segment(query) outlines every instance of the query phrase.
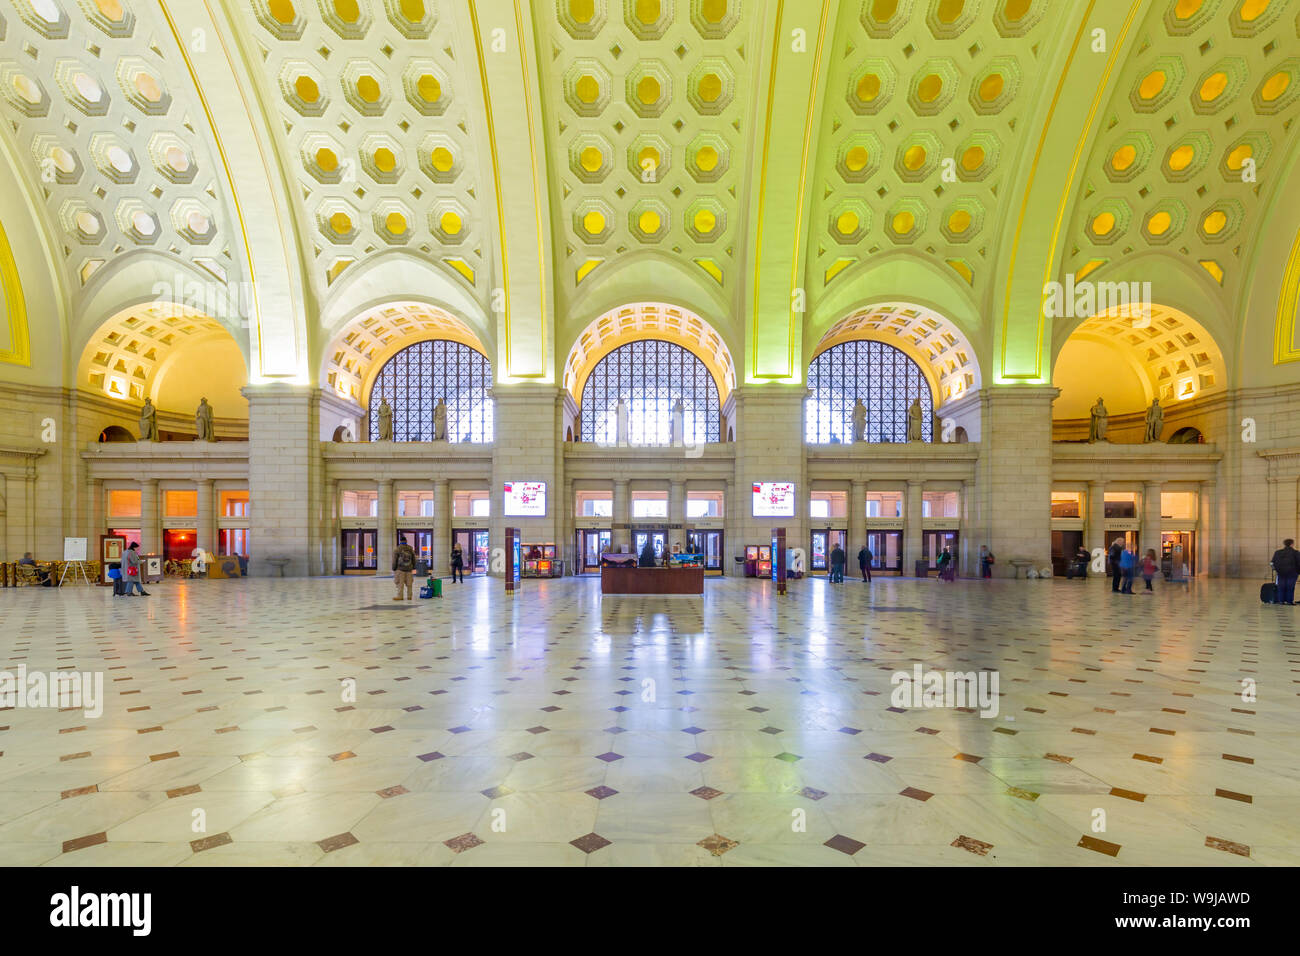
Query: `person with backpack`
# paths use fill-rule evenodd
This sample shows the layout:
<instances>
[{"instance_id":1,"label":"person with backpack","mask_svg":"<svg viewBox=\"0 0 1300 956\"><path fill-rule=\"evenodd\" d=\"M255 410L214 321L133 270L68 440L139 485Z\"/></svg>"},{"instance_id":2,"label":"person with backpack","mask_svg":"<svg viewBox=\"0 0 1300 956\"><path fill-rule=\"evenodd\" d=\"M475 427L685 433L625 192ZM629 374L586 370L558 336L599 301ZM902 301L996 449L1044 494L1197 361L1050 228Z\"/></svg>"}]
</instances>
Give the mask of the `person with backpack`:
<instances>
[{"instance_id":1,"label":"person with backpack","mask_svg":"<svg viewBox=\"0 0 1300 956\"><path fill-rule=\"evenodd\" d=\"M953 556L949 548L946 546L939 556L936 563L939 579L950 581L955 581L955 567L953 563Z\"/></svg>"},{"instance_id":2,"label":"person with backpack","mask_svg":"<svg viewBox=\"0 0 1300 956\"><path fill-rule=\"evenodd\" d=\"M864 545L858 553L858 561L862 576L864 582L871 582L871 563L873 559L873 555L868 546Z\"/></svg>"},{"instance_id":3,"label":"person with backpack","mask_svg":"<svg viewBox=\"0 0 1300 956\"><path fill-rule=\"evenodd\" d=\"M450 557L450 564L452 573L451 578L453 582L463 583L463 569L464 565L463 552L459 542L454 542Z\"/></svg>"},{"instance_id":4,"label":"person with backpack","mask_svg":"<svg viewBox=\"0 0 1300 956\"><path fill-rule=\"evenodd\" d=\"M1152 549L1148 549L1141 562L1141 573L1145 583L1145 587L1144 594L1154 594L1152 585L1153 579L1158 569L1156 552Z\"/></svg>"},{"instance_id":5,"label":"person with backpack","mask_svg":"<svg viewBox=\"0 0 1300 956\"><path fill-rule=\"evenodd\" d=\"M981 577L984 579L991 579L992 575L992 567L995 563L995 557L987 545L981 547L980 555Z\"/></svg>"},{"instance_id":6,"label":"person with backpack","mask_svg":"<svg viewBox=\"0 0 1300 956\"><path fill-rule=\"evenodd\" d=\"M1276 551L1272 557L1271 564L1277 577L1274 603L1279 604L1294 605L1297 580L1300 575L1300 552L1294 548L1294 540L1289 538L1283 541L1283 548Z\"/></svg>"},{"instance_id":7,"label":"person with backpack","mask_svg":"<svg viewBox=\"0 0 1300 956\"><path fill-rule=\"evenodd\" d=\"M394 549L392 563L396 593L392 600L399 601L403 599L403 589L407 600L413 600L413 574L416 564L416 557L414 549L403 539Z\"/></svg>"},{"instance_id":8,"label":"person with backpack","mask_svg":"<svg viewBox=\"0 0 1300 956\"><path fill-rule=\"evenodd\" d=\"M1123 538L1116 538L1112 543L1108 552L1112 582L1112 593L1119 593L1120 589L1122 573L1121 561L1125 548Z\"/></svg>"},{"instance_id":9,"label":"person with backpack","mask_svg":"<svg viewBox=\"0 0 1300 956\"><path fill-rule=\"evenodd\" d=\"M1137 561L1136 553L1130 548L1122 548L1118 564L1122 578L1122 586L1119 592L1131 595L1135 592L1132 590Z\"/></svg>"}]
</instances>

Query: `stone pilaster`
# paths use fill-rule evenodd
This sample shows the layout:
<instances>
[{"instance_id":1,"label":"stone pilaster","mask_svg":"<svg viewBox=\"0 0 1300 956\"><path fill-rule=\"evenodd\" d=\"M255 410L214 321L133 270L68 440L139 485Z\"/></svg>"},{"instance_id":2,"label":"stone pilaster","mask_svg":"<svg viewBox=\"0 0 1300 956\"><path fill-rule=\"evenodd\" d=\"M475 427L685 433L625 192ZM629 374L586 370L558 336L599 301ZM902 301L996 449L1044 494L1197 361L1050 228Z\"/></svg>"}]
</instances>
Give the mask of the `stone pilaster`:
<instances>
[{"instance_id":1,"label":"stone pilaster","mask_svg":"<svg viewBox=\"0 0 1300 956\"><path fill-rule=\"evenodd\" d=\"M440 478L434 480L434 518L431 572L441 573L450 569L451 534L451 499L447 479Z\"/></svg>"},{"instance_id":2,"label":"stone pilaster","mask_svg":"<svg viewBox=\"0 0 1300 956\"><path fill-rule=\"evenodd\" d=\"M1084 546L1091 552L1097 548L1108 549L1110 543L1105 540L1105 481L1090 481L1088 487L1086 508L1087 521Z\"/></svg>"},{"instance_id":3,"label":"stone pilaster","mask_svg":"<svg viewBox=\"0 0 1300 956\"><path fill-rule=\"evenodd\" d=\"M339 522L340 510L339 483L337 479L329 479L325 484L321 510L324 519L322 548L323 560L322 575L336 575L342 573L341 556L341 527Z\"/></svg>"},{"instance_id":4,"label":"stone pilaster","mask_svg":"<svg viewBox=\"0 0 1300 956\"><path fill-rule=\"evenodd\" d=\"M1053 462L1051 407L1059 390L1051 386L1003 385L988 387L982 392L980 433L981 453L977 470L978 520L974 550L986 543L998 558L993 571L998 576L1013 577L1012 559L1029 559L1037 569L1050 566L1051 536L1050 502Z\"/></svg>"},{"instance_id":5,"label":"stone pilaster","mask_svg":"<svg viewBox=\"0 0 1300 956\"><path fill-rule=\"evenodd\" d=\"M554 543L562 546L563 512L562 491L564 390L553 385L525 383L494 386L492 391L495 407L495 425L491 489L491 549L504 547L504 529L508 526L519 527L522 543ZM511 481L541 481L547 485L546 515L542 517L508 517L504 515L504 483Z\"/></svg>"},{"instance_id":6,"label":"stone pilaster","mask_svg":"<svg viewBox=\"0 0 1300 956\"><path fill-rule=\"evenodd\" d=\"M631 536L629 528L631 517L631 507L628 479L617 479L613 480L612 501L612 513L613 529L611 535L611 548L615 551L629 551L631 546Z\"/></svg>"},{"instance_id":7,"label":"stone pilaster","mask_svg":"<svg viewBox=\"0 0 1300 956\"><path fill-rule=\"evenodd\" d=\"M1157 482L1144 482L1140 515L1139 556L1145 553L1147 549L1155 549L1157 556L1161 554L1160 542L1161 528L1161 484Z\"/></svg>"},{"instance_id":8,"label":"stone pilaster","mask_svg":"<svg viewBox=\"0 0 1300 956\"><path fill-rule=\"evenodd\" d=\"M377 544L376 549L377 573L383 575L391 573L391 564L395 543L395 518L394 481L390 478L382 478L378 483L377 518Z\"/></svg>"},{"instance_id":9,"label":"stone pilaster","mask_svg":"<svg viewBox=\"0 0 1300 956\"><path fill-rule=\"evenodd\" d=\"M212 479L199 479L196 484L197 510L196 546L206 552L216 552L216 523L214 519L214 485Z\"/></svg>"},{"instance_id":10,"label":"stone pilaster","mask_svg":"<svg viewBox=\"0 0 1300 956\"><path fill-rule=\"evenodd\" d=\"M903 576L911 576L915 570L915 562L922 558L923 490L923 482L918 479L909 479L906 486L904 506L903 565Z\"/></svg>"},{"instance_id":11,"label":"stone pilaster","mask_svg":"<svg viewBox=\"0 0 1300 956\"><path fill-rule=\"evenodd\" d=\"M848 503L848 543L846 547L850 560L850 567L855 566L857 552L866 542L865 502L868 484L865 480L851 480Z\"/></svg>"},{"instance_id":12,"label":"stone pilaster","mask_svg":"<svg viewBox=\"0 0 1300 956\"><path fill-rule=\"evenodd\" d=\"M806 387L774 384L740 386L733 393L736 399L735 507L739 508L735 526L740 539L732 543L732 550L751 544L770 544L772 527L785 527L788 547L807 547L809 490L804 455L804 401L808 394ZM795 482L796 499L793 517L754 518L752 503L752 484L761 481Z\"/></svg>"},{"instance_id":13,"label":"stone pilaster","mask_svg":"<svg viewBox=\"0 0 1300 956\"><path fill-rule=\"evenodd\" d=\"M151 553L161 554L162 545L159 494L159 479L143 479L141 483L141 529L140 552L144 554Z\"/></svg>"},{"instance_id":14,"label":"stone pilaster","mask_svg":"<svg viewBox=\"0 0 1300 956\"><path fill-rule=\"evenodd\" d=\"M277 573L266 559L273 557L288 557L284 575L301 577L312 573L311 546L314 536L312 527L317 511L312 498L321 466L319 443L319 388L281 383L249 385L242 390L249 403L249 474L251 546L249 575L266 577Z\"/></svg>"}]
</instances>

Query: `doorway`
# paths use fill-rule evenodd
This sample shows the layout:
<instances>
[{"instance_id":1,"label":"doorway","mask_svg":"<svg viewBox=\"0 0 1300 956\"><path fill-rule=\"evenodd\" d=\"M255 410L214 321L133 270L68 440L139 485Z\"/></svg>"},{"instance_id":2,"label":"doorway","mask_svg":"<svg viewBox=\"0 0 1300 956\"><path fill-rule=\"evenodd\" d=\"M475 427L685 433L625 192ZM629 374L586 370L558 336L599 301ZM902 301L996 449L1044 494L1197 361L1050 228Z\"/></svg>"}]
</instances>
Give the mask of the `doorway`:
<instances>
[{"instance_id":1,"label":"doorway","mask_svg":"<svg viewBox=\"0 0 1300 956\"><path fill-rule=\"evenodd\" d=\"M1107 553L1106 560L1106 572L1109 576L1112 572L1111 563L1109 557L1110 544L1119 538L1126 549L1132 550L1141 557L1141 552L1137 551L1139 543L1139 535L1137 531L1119 531L1107 530L1105 536L1104 547Z\"/></svg>"},{"instance_id":2,"label":"doorway","mask_svg":"<svg viewBox=\"0 0 1300 956\"><path fill-rule=\"evenodd\" d=\"M427 571L433 568L432 546L433 542L433 534L432 529L399 529L396 535L397 543L407 543L415 552L417 562L423 564Z\"/></svg>"},{"instance_id":3,"label":"doorway","mask_svg":"<svg viewBox=\"0 0 1300 956\"><path fill-rule=\"evenodd\" d=\"M342 533L342 573L347 574L374 574L377 569L377 531L373 529L344 529Z\"/></svg>"},{"instance_id":4,"label":"doorway","mask_svg":"<svg viewBox=\"0 0 1300 956\"><path fill-rule=\"evenodd\" d=\"M846 567L847 565L847 531L839 529L824 529L811 531L811 541L809 570L812 575L823 575L828 573L831 553L837 546L846 551Z\"/></svg>"},{"instance_id":5,"label":"doorway","mask_svg":"<svg viewBox=\"0 0 1300 956\"><path fill-rule=\"evenodd\" d=\"M1071 565L1075 562L1078 550L1082 547L1083 535L1082 530L1064 530L1051 532L1052 547L1051 558L1053 575L1059 577L1071 577Z\"/></svg>"},{"instance_id":6,"label":"doorway","mask_svg":"<svg viewBox=\"0 0 1300 956\"><path fill-rule=\"evenodd\" d=\"M488 573L490 548L490 531L483 529L454 529L452 533L453 542L460 544L464 562L464 572L472 575Z\"/></svg>"},{"instance_id":7,"label":"doorway","mask_svg":"<svg viewBox=\"0 0 1300 956\"><path fill-rule=\"evenodd\" d=\"M612 545L612 531L603 529L579 529L577 533L577 552L579 556L578 573L598 573L600 569L600 555L609 552Z\"/></svg>"},{"instance_id":8,"label":"doorway","mask_svg":"<svg viewBox=\"0 0 1300 956\"><path fill-rule=\"evenodd\" d=\"M1167 580L1174 577L1175 565L1179 564L1178 573L1185 579L1196 575L1196 555L1195 532L1165 532L1161 534L1160 567Z\"/></svg>"},{"instance_id":9,"label":"doorway","mask_svg":"<svg viewBox=\"0 0 1300 956\"><path fill-rule=\"evenodd\" d=\"M723 571L723 532L706 530L688 530L686 534L687 538L687 551L691 553L702 554L704 558L705 575L721 575Z\"/></svg>"},{"instance_id":10,"label":"doorway","mask_svg":"<svg viewBox=\"0 0 1300 956\"><path fill-rule=\"evenodd\" d=\"M633 551L639 557L648 539L651 542L656 560L656 564L661 563L663 554L666 548L667 531L655 530L639 531L633 533Z\"/></svg>"},{"instance_id":11,"label":"doorway","mask_svg":"<svg viewBox=\"0 0 1300 956\"><path fill-rule=\"evenodd\" d=\"M873 572L893 573L902 574L902 531L869 531L867 535L868 547L873 556L871 567Z\"/></svg>"},{"instance_id":12,"label":"doorway","mask_svg":"<svg viewBox=\"0 0 1300 956\"><path fill-rule=\"evenodd\" d=\"M930 570L937 570L937 560L945 548L949 549L954 563L954 570L959 569L958 558L959 553L958 548L959 533L955 531L923 531L922 540L922 557L927 559Z\"/></svg>"}]
</instances>

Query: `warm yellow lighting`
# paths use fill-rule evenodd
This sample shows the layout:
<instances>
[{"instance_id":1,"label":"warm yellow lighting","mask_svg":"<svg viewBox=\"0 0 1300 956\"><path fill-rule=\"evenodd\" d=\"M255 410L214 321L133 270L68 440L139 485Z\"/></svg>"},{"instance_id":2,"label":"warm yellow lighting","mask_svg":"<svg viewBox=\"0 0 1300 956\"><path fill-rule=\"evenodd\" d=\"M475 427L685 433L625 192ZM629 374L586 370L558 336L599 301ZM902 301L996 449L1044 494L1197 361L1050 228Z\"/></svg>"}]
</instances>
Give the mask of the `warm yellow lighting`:
<instances>
[{"instance_id":1,"label":"warm yellow lighting","mask_svg":"<svg viewBox=\"0 0 1300 956\"><path fill-rule=\"evenodd\" d=\"M599 149L593 146L587 146L580 154L580 165L589 172L596 172L603 166L603 155Z\"/></svg>"},{"instance_id":2,"label":"warm yellow lighting","mask_svg":"<svg viewBox=\"0 0 1300 956\"><path fill-rule=\"evenodd\" d=\"M1220 210L1213 210L1206 215L1202 222L1203 231L1208 235L1217 235L1227 226L1227 218L1225 213Z\"/></svg>"},{"instance_id":3,"label":"warm yellow lighting","mask_svg":"<svg viewBox=\"0 0 1300 956\"><path fill-rule=\"evenodd\" d=\"M1111 163L1112 168L1119 172L1127 170L1133 163L1138 155L1135 146L1126 144L1119 147L1112 156Z\"/></svg>"},{"instance_id":4,"label":"warm yellow lighting","mask_svg":"<svg viewBox=\"0 0 1300 956\"><path fill-rule=\"evenodd\" d=\"M722 94L722 82L719 76L713 73L706 73L700 80L698 90L700 98L708 103L716 102Z\"/></svg>"},{"instance_id":5,"label":"warm yellow lighting","mask_svg":"<svg viewBox=\"0 0 1300 956\"><path fill-rule=\"evenodd\" d=\"M1172 221L1170 214L1165 211L1158 211L1149 217L1147 224L1147 229L1150 234L1157 236L1163 235L1170 228Z\"/></svg>"},{"instance_id":6,"label":"warm yellow lighting","mask_svg":"<svg viewBox=\"0 0 1300 956\"><path fill-rule=\"evenodd\" d=\"M695 156L695 161L696 165L701 171L708 172L712 171L717 165L719 161L719 156L715 148L711 146L704 146L699 149Z\"/></svg>"},{"instance_id":7,"label":"warm yellow lighting","mask_svg":"<svg viewBox=\"0 0 1300 956\"><path fill-rule=\"evenodd\" d=\"M909 211L904 210L899 212L893 217L892 224L892 228L895 233L899 235L904 235L911 232L915 225L915 216Z\"/></svg>"},{"instance_id":8,"label":"warm yellow lighting","mask_svg":"<svg viewBox=\"0 0 1300 956\"><path fill-rule=\"evenodd\" d=\"M417 92L421 99L428 103L436 103L442 96L441 84L437 78L430 74L424 74L417 79Z\"/></svg>"},{"instance_id":9,"label":"warm yellow lighting","mask_svg":"<svg viewBox=\"0 0 1300 956\"><path fill-rule=\"evenodd\" d=\"M1229 154L1226 160L1226 164L1230 169L1237 170L1241 169L1246 159L1252 157L1253 153L1253 147L1247 143L1242 143L1233 149Z\"/></svg>"},{"instance_id":10,"label":"warm yellow lighting","mask_svg":"<svg viewBox=\"0 0 1300 956\"><path fill-rule=\"evenodd\" d=\"M1219 97L1225 90L1229 79L1225 73L1219 71L1210 75L1203 83L1199 91L1200 99L1204 102L1211 102Z\"/></svg>"},{"instance_id":11,"label":"warm yellow lighting","mask_svg":"<svg viewBox=\"0 0 1300 956\"><path fill-rule=\"evenodd\" d=\"M924 164L926 160L926 151L922 145L914 145L905 152L903 161L906 168L912 171L920 169Z\"/></svg>"},{"instance_id":12,"label":"warm yellow lighting","mask_svg":"<svg viewBox=\"0 0 1300 956\"><path fill-rule=\"evenodd\" d=\"M1155 70L1148 74L1142 81L1138 90L1139 96L1145 100L1151 100L1160 94L1166 84L1166 74L1160 70Z\"/></svg>"},{"instance_id":13,"label":"warm yellow lighting","mask_svg":"<svg viewBox=\"0 0 1300 956\"><path fill-rule=\"evenodd\" d=\"M335 153L329 148L322 147L318 149L315 155L315 159L318 166L323 172L330 173L334 172L338 167L338 159Z\"/></svg>"},{"instance_id":14,"label":"warm yellow lighting","mask_svg":"<svg viewBox=\"0 0 1300 956\"><path fill-rule=\"evenodd\" d=\"M943 83L941 78L935 74L929 74L920 81L917 91L918 98L924 103L931 103L939 96L942 91Z\"/></svg>"},{"instance_id":15,"label":"warm yellow lighting","mask_svg":"<svg viewBox=\"0 0 1300 956\"><path fill-rule=\"evenodd\" d=\"M463 225L461 217L451 210L443 213L439 220L441 230L448 235L457 235L462 231Z\"/></svg>"},{"instance_id":16,"label":"warm yellow lighting","mask_svg":"<svg viewBox=\"0 0 1300 956\"><path fill-rule=\"evenodd\" d=\"M352 222L350 218L346 213L340 212L336 212L329 217L329 224L331 229L336 233L342 235L346 234L352 230Z\"/></svg>"},{"instance_id":17,"label":"warm yellow lighting","mask_svg":"<svg viewBox=\"0 0 1300 956\"><path fill-rule=\"evenodd\" d=\"M859 217L854 211L850 210L840 214L836 221L836 230L842 235L846 236L851 235L858 230L860 222Z\"/></svg>"},{"instance_id":18,"label":"warm yellow lighting","mask_svg":"<svg viewBox=\"0 0 1300 956\"><path fill-rule=\"evenodd\" d=\"M699 209L694 216L694 224L696 231L702 234L706 234L710 233L715 229L717 222L715 214L711 211L707 209Z\"/></svg>"},{"instance_id":19,"label":"warm yellow lighting","mask_svg":"<svg viewBox=\"0 0 1300 956\"><path fill-rule=\"evenodd\" d=\"M372 104L378 102L381 97L381 90L380 85L377 79L369 75L363 75L358 78L356 86L358 94L364 102Z\"/></svg>"},{"instance_id":20,"label":"warm yellow lighting","mask_svg":"<svg viewBox=\"0 0 1300 956\"><path fill-rule=\"evenodd\" d=\"M647 75L641 78L637 83L636 94L641 103L645 105L651 105L659 100L661 93L661 87L659 82L655 77Z\"/></svg>"},{"instance_id":21,"label":"warm yellow lighting","mask_svg":"<svg viewBox=\"0 0 1300 956\"><path fill-rule=\"evenodd\" d=\"M401 213L393 212L387 215L385 219L385 227L388 232L395 235L402 235L406 233L408 228L406 219Z\"/></svg>"},{"instance_id":22,"label":"warm yellow lighting","mask_svg":"<svg viewBox=\"0 0 1300 956\"><path fill-rule=\"evenodd\" d=\"M640 213L638 220L638 224L642 232L648 234L654 234L660 229L661 223L660 215L656 211L647 209Z\"/></svg>"},{"instance_id":23,"label":"warm yellow lighting","mask_svg":"<svg viewBox=\"0 0 1300 956\"><path fill-rule=\"evenodd\" d=\"M948 227L950 231L956 234L964 233L969 227L972 221L972 217L968 211L963 209L958 209L951 214L948 220Z\"/></svg>"},{"instance_id":24,"label":"warm yellow lighting","mask_svg":"<svg viewBox=\"0 0 1300 956\"><path fill-rule=\"evenodd\" d=\"M435 170L445 173L451 170L454 165L454 157L450 150L445 147L440 147L435 148L432 152L431 157L431 161Z\"/></svg>"},{"instance_id":25,"label":"warm yellow lighting","mask_svg":"<svg viewBox=\"0 0 1300 956\"><path fill-rule=\"evenodd\" d=\"M1103 212L1096 216L1092 222L1092 230L1094 234L1103 236L1109 234L1114 228L1116 224L1116 218L1111 212Z\"/></svg>"},{"instance_id":26,"label":"warm yellow lighting","mask_svg":"<svg viewBox=\"0 0 1300 956\"><path fill-rule=\"evenodd\" d=\"M374 152L374 162L377 169L383 173L390 173L396 168L396 159L392 151L387 148L381 147Z\"/></svg>"},{"instance_id":27,"label":"warm yellow lighting","mask_svg":"<svg viewBox=\"0 0 1300 956\"><path fill-rule=\"evenodd\" d=\"M599 83L595 77L587 73L577 79L575 86L575 93L579 100L586 104L594 103L600 97L600 88Z\"/></svg>"},{"instance_id":28,"label":"warm yellow lighting","mask_svg":"<svg viewBox=\"0 0 1300 956\"><path fill-rule=\"evenodd\" d=\"M872 74L866 74L859 81L856 88L856 94L858 99L864 102L871 102L879 95L881 84L879 76Z\"/></svg>"},{"instance_id":29,"label":"warm yellow lighting","mask_svg":"<svg viewBox=\"0 0 1300 956\"><path fill-rule=\"evenodd\" d=\"M869 154L866 148L862 146L855 146L848 151L845 158L845 165L851 171L858 172L865 168L869 161Z\"/></svg>"},{"instance_id":30,"label":"warm yellow lighting","mask_svg":"<svg viewBox=\"0 0 1300 956\"><path fill-rule=\"evenodd\" d=\"M998 73L992 73L983 80L980 85L978 90L978 94L981 100L985 102L991 102L997 99L1000 95L1004 87L1004 79L1002 75Z\"/></svg>"},{"instance_id":31,"label":"warm yellow lighting","mask_svg":"<svg viewBox=\"0 0 1300 956\"><path fill-rule=\"evenodd\" d=\"M1272 102L1278 99L1289 87L1291 78L1289 73L1282 71L1278 71L1268 78L1260 88L1260 96L1266 102Z\"/></svg>"},{"instance_id":32,"label":"warm yellow lighting","mask_svg":"<svg viewBox=\"0 0 1300 956\"><path fill-rule=\"evenodd\" d=\"M983 165L985 158L985 152L983 148L977 145L973 145L964 152L961 160L963 168L969 172L977 170Z\"/></svg>"},{"instance_id":33,"label":"warm yellow lighting","mask_svg":"<svg viewBox=\"0 0 1300 956\"><path fill-rule=\"evenodd\" d=\"M606 223L604 215L600 211L592 210L585 214L582 221L584 230L590 235L595 236L600 234L605 228Z\"/></svg>"},{"instance_id":34,"label":"warm yellow lighting","mask_svg":"<svg viewBox=\"0 0 1300 956\"><path fill-rule=\"evenodd\" d=\"M1184 170L1192 163L1195 158L1195 151L1193 147L1189 145L1182 145L1174 150L1170 155L1168 163L1171 170L1178 172Z\"/></svg>"},{"instance_id":35,"label":"warm yellow lighting","mask_svg":"<svg viewBox=\"0 0 1300 956\"><path fill-rule=\"evenodd\" d=\"M319 89L314 79L306 75L302 75L297 78L294 84L298 97L306 103L315 103L319 98Z\"/></svg>"}]
</instances>

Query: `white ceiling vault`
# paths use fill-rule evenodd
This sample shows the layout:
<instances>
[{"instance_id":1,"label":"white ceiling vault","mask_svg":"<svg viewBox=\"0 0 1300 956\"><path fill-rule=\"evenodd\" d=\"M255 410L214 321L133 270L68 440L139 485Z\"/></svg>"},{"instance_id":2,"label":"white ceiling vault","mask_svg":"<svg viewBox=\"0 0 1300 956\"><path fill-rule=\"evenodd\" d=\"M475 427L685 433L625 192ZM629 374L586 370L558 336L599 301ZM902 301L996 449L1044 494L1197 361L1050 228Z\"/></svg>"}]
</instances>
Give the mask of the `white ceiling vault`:
<instances>
[{"instance_id":1,"label":"white ceiling vault","mask_svg":"<svg viewBox=\"0 0 1300 956\"><path fill-rule=\"evenodd\" d=\"M98 355L115 316L147 313L155 280L172 272L225 290L234 313L213 316L210 296L183 304L233 334L247 357L250 381L326 382L353 395L362 380L335 354L340 330L397 305L464 323L503 379L563 382L568 358L591 322L651 302L699 316L725 341L740 383L756 381L754 352L790 310L785 301L747 307L759 278L755 236L761 163L771 129L792 130L788 106L797 102L803 153L773 143L768 189L788 199L807 183L787 238L807 291L806 338L789 340L799 377L825 331L891 303L912 304L961 343L940 349L954 393L1000 380L1010 339L1019 380L1031 381L1036 352L1060 349L1031 308L1041 274L1107 280L1120 268L1161 257L1193 272L1215 321L1173 301L1228 357L1214 387L1231 386L1249 317L1243 308L1288 190L1300 176L1300 0L644 0L0 0L0 152L17 168L30 222L3 222L10 246L39 246L57 268L61 308L28 307L33 357L68 382L92 343ZM791 55L772 68L784 27L806 22L821 65L809 90ZM1101 20L1122 27L1106 57L1089 60L1076 40ZM1086 67L1102 79L1085 90L1062 83ZM208 53L197 51L195 33L206 25ZM1047 225L1061 235L1038 255Z\"/></svg>"}]
</instances>

